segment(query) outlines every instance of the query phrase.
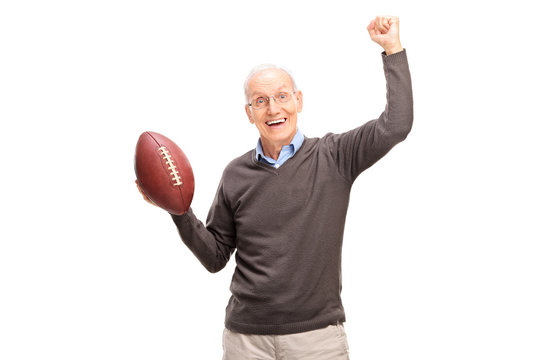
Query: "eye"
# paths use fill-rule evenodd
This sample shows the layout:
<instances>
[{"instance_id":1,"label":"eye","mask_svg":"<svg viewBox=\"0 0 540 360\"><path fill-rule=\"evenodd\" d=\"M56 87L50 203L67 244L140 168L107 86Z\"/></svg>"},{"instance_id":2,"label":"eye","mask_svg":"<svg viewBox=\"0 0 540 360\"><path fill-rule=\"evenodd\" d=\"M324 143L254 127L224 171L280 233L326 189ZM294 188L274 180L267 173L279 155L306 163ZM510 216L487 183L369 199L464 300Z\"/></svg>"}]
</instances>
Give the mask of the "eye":
<instances>
[{"instance_id":1,"label":"eye","mask_svg":"<svg viewBox=\"0 0 540 360\"><path fill-rule=\"evenodd\" d=\"M255 99L254 103L260 105L264 104L266 101L264 97L259 97Z\"/></svg>"},{"instance_id":2,"label":"eye","mask_svg":"<svg viewBox=\"0 0 540 360\"><path fill-rule=\"evenodd\" d=\"M285 92L281 92L277 94L277 98L282 101L287 100L289 97L289 93Z\"/></svg>"}]
</instances>

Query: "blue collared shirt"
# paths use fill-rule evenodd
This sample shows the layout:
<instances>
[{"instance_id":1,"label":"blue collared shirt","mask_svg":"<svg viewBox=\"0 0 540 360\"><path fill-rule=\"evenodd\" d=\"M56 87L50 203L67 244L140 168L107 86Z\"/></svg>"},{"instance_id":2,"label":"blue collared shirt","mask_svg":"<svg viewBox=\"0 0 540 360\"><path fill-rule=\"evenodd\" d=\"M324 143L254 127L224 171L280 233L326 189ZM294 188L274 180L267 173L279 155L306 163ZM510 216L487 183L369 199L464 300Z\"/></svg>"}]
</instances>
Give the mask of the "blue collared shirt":
<instances>
[{"instance_id":1,"label":"blue collared shirt","mask_svg":"<svg viewBox=\"0 0 540 360\"><path fill-rule=\"evenodd\" d=\"M262 145L261 139L259 138L256 148L256 158L257 160L270 165L276 168L279 168L286 161L294 156L294 155L302 145L304 140L304 136L298 129L290 144L283 146L277 160L271 158L264 155Z\"/></svg>"}]
</instances>

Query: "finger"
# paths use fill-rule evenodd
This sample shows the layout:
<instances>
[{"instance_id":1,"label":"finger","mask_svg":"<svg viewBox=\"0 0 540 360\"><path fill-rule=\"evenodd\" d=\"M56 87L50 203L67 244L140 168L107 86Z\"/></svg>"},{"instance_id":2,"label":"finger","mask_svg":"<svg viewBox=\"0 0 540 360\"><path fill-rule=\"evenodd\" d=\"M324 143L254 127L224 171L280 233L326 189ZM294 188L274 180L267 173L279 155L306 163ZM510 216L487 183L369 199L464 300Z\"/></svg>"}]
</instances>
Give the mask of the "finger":
<instances>
[{"instance_id":1,"label":"finger","mask_svg":"<svg viewBox=\"0 0 540 360\"><path fill-rule=\"evenodd\" d=\"M388 31L385 27L378 25L377 25L375 29L377 35L384 34Z\"/></svg>"},{"instance_id":2,"label":"finger","mask_svg":"<svg viewBox=\"0 0 540 360\"><path fill-rule=\"evenodd\" d=\"M373 28L373 20L371 21L370 22L367 27L366 27L368 31L371 31Z\"/></svg>"},{"instance_id":3,"label":"finger","mask_svg":"<svg viewBox=\"0 0 540 360\"><path fill-rule=\"evenodd\" d=\"M389 25L387 25L387 22L384 17L380 16L379 15L376 19L375 24L375 29L380 33L385 34L389 29Z\"/></svg>"},{"instance_id":4,"label":"finger","mask_svg":"<svg viewBox=\"0 0 540 360\"><path fill-rule=\"evenodd\" d=\"M143 191L138 182L138 180L135 180L135 182L137 186L138 190L142 196L145 201L153 205L156 205Z\"/></svg>"},{"instance_id":5,"label":"finger","mask_svg":"<svg viewBox=\"0 0 540 360\"><path fill-rule=\"evenodd\" d=\"M375 25L374 25L372 29L370 31L370 35L374 36L373 37L381 34L382 33L378 30L377 29Z\"/></svg>"},{"instance_id":6,"label":"finger","mask_svg":"<svg viewBox=\"0 0 540 360\"><path fill-rule=\"evenodd\" d=\"M384 16L382 20L382 23L384 27L388 30L390 27L390 17L386 16Z\"/></svg>"},{"instance_id":7,"label":"finger","mask_svg":"<svg viewBox=\"0 0 540 360\"><path fill-rule=\"evenodd\" d=\"M377 16L375 20L375 25L377 30L380 30L378 29L382 28L382 18L379 16Z\"/></svg>"},{"instance_id":8,"label":"finger","mask_svg":"<svg viewBox=\"0 0 540 360\"><path fill-rule=\"evenodd\" d=\"M373 19L367 27L367 29L371 37L375 36L376 35L375 28L375 24Z\"/></svg>"},{"instance_id":9,"label":"finger","mask_svg":"<svg viewBox=\"0 0 540 360\"><path fill-rule=\"evenodd\" d=\"M389 26L392 27L394 25L398 26L399 28L399 17L393 16L387 16Z\"/></svg>"},{"instance_id":10,"label":"finger","mask_svg":"<svg viewBox=\"0 0 540 360\"><path fill-rule=\"evenodd\" d=\"M382 28L387 28L389 27L388 18L385 16L378 16L377 19L377 24Z\"/></svg>"}]
</instances>

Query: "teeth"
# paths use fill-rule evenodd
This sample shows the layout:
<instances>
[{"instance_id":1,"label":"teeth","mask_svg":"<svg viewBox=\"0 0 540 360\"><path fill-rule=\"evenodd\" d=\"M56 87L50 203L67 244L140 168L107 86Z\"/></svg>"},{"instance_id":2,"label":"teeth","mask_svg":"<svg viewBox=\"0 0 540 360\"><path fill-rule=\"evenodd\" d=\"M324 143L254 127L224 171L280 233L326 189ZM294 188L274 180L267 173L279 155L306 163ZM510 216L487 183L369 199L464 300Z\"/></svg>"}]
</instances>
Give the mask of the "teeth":
<instances>
[{"instance_id":1,"label":"teeth","mask_svg":"<svg viewBox=\"0 0 540 360\"><path fill-rule=\"evenodd\" d=\"M285 122L285 119L283 118L281 119L275 120L267 122L268 125L272 125L274 124L281 123Z\"/></svg>"}]
</instances>

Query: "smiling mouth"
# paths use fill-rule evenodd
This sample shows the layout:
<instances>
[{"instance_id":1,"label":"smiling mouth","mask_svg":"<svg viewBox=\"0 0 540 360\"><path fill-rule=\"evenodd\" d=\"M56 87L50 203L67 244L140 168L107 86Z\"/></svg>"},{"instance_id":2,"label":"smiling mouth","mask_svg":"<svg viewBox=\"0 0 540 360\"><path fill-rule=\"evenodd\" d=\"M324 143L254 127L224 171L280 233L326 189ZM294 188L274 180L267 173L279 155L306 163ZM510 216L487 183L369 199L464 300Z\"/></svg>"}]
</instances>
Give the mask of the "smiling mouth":
<instances>
[{"instance_id":1,"label":"smiling mouth","mask_svg":"<svg viewBox=\"0 0 540 360\"><path fill-rule=\"evenodd\" d=\"M278 119L265 122L266 125L270 126L274 126L285 123L287 119L288 118L280 118L282 119Z\"/></svg>"}]
</instances>

